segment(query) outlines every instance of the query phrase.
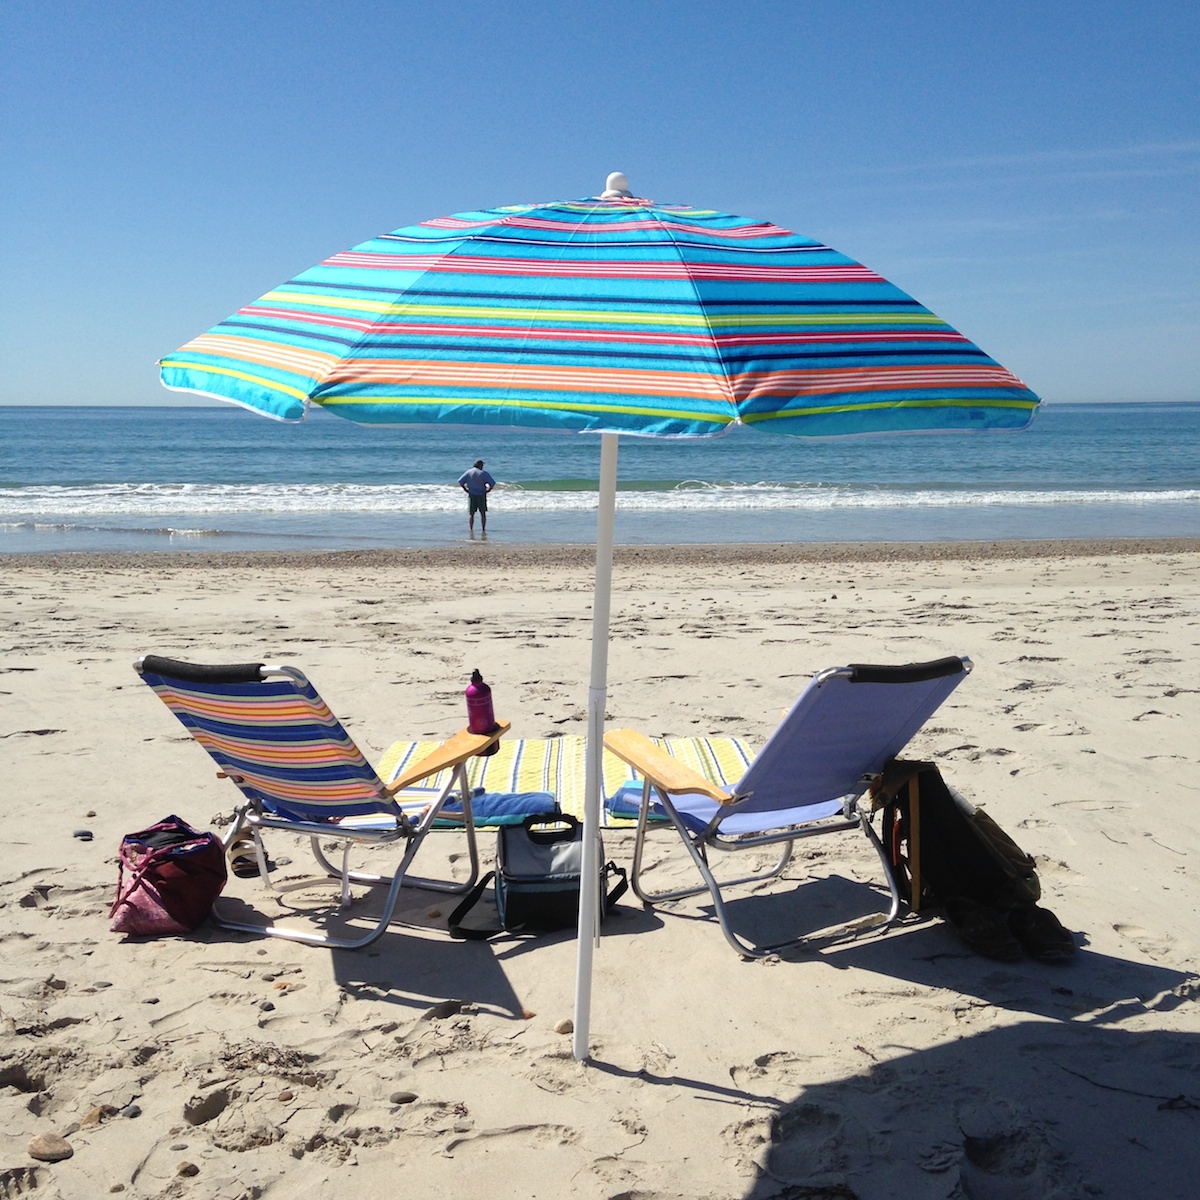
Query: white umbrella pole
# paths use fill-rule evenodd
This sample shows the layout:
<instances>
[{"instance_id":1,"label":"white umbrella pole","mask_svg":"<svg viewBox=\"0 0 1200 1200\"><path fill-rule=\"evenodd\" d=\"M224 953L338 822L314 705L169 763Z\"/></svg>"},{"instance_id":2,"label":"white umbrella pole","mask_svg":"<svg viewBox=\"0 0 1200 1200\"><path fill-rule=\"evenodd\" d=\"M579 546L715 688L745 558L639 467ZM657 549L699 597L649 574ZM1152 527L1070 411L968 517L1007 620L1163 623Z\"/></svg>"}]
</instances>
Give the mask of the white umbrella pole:
<instances>
[{"instance_id":1,"label":"white umbrella pole","mask_svg":"<svg viewBox=\"0 0 1200 1200\"><path fill-rule=\"evenodd\" d=\"M600 815L604 721L607 693L607 672L618 448L618 434L604 433L601 437L601 458L598 499L597 554L594 591L591 674L588 696L588 727L586 755L586 779L578 936L573 1051L574 1059L581 1062L588 1057L593 955L599 937L600 901Z\"/></svg>"}]
</instances>

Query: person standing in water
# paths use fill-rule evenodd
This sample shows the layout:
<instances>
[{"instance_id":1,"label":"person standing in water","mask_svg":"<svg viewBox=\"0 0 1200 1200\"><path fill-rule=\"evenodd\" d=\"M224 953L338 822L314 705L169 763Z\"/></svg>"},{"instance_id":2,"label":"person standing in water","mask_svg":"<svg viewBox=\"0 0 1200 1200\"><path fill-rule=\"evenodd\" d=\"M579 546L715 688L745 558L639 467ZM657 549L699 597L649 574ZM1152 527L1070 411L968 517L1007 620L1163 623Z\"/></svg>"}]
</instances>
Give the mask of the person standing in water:
<instances>
[{"instance_id":1,"label":"person standing in water","mask_svg":"<svg viewBox=\"0 0 1200 1200\"><path fill-rule=\"evenodd\" d=\"M492 476L484 469L484 460L476 460L472 468L468 469L458 480L458 484L468 496L469 529L473 535L474 529L475 513L480 513L482 533L486 534L487 518L487 496L496 485Z\"/></svg>"}]
</instances>

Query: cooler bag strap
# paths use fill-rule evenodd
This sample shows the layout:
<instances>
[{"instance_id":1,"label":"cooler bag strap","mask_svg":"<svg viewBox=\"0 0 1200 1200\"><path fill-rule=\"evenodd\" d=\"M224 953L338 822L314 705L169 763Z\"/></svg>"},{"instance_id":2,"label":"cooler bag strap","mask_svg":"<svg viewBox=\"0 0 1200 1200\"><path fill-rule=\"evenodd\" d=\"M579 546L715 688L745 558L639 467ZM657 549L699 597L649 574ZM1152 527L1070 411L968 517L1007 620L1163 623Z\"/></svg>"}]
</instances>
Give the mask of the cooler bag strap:
<instances>
[{"instance_id":1,"label":"cooler bag strap","mask_svg":"<svg viewBox=\"0 0 1200 1200\"><path fill-rule=\"evenodd\" d=\"M628 888L628 876L625 869L618 867L616 863L610 860L602 869L602 882L607 888L607 881L615 875L620 877L619 882L606 893L604 900L604 913L610 912L620 898L624 895Z\"/></svg>"},{"instance_id":2,"label":"cooler bag strap","mask_svg":"<svg viewBox=\"0 0 1200 1200\"><path fill-rule=\"evenodd\" d=\"M579 819L568 813L555 812L548 814L529 814L522 823L526 835L532 843L543 845L550 845L561 841L572 842L577 838L580 825Z\"/></svg>"},{"instance_id":3,"label":"cooler bag strap","mask_svg":"<svg viewBox=\"0 0 1200 1200\"><path fill-rule=\"evenodd\" d=\"M477 904L488 886L497 874L493 871L485 874L449 916L449 931L452 937L463 940L486 940L504 931L501 927L487 929L465 928L461 923L470 910Z\"/></svg>"}]
</instances>

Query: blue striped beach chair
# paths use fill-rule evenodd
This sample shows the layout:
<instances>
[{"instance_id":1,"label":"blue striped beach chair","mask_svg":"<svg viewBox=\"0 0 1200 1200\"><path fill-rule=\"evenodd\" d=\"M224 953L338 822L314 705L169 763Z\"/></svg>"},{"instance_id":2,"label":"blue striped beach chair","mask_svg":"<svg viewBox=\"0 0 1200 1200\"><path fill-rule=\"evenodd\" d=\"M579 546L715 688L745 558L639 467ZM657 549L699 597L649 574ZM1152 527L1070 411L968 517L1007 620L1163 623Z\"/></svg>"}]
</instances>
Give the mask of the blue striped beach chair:
<instances>
[{"instance_id":1,"label":"blue striped beach chair","mask_svg":"<svg viewBox=\"0 0 1200 1200\"><path fill-rule=\"evenodd\" d=\"M511 726L502 721L491 735L476 735L465 730L415 756L385 784L301 671L288 666L249 664L206 666L149 655L137 660L135 670L218 764L220 777L230 779L243 794L233 822L221 838L226 851L249 836L263 881L270 885L261 835L267 829L309 836L315 859L328 876L340 879L342 906L350 904L350 884L386 885L388 890L379 924L360 937L341 939L287 927L246 924L223 919L214 908L213 919L219 926L343 949L356 949L371 944L387 929L402 885L460 894L469 890L478 876L479 864L467 763L506 734ZM445 806L453 799L468 842L470 876L464 883L409 877L410 864ZM392 843L403 843L401 860L393 875L380 875L349 870L351 847ZM343 844L341 868L330 863L320 843L333 839Z\"/></svg>"},{"instance_id":2,"label":"blue striped beach chair","mask_svg":"<svg viewBox=\"0 0 1200 1200\"><path fill-rule=\"evenodd\" d=\"M899 666L855 665L818 672L740 778L721 784L661 749L651 738L627 728L608 732L605 748L636 770L642 781L631 881L635 894L649 906L709 891L722 932L731 946L744 957L760 957L804 939L797 938L762 946L745 942L731 927L722 889L772 878L784 871L796 839L860 828L876 848L891 895L891 906L883 924L889 927L900 913L901 894L886 852L870 822L871 806L863 802L870 783L905 746L972 668L968 658L950 657L932 662ZM651 893L642 880L643 851L653 816L665 817L680 835L703 881L699 886ZM772 845L782 846L779 860L767 871L718 883L708 861L708 850L753 850Z\"/></svg>"}]
</instances>

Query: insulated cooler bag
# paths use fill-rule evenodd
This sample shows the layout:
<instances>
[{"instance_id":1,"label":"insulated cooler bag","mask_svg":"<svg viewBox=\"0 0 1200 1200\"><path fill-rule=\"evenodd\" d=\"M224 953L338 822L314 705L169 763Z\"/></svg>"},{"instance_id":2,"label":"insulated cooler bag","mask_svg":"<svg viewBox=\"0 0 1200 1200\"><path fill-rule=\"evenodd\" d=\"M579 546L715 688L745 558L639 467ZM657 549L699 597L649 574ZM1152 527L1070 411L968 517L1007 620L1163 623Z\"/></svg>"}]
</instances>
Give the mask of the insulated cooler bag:
<instances>
[{"instance_id":1,"label":"insulated cooler bag","mask_svg":"<svg viewBox=\"0 0 1200 1200\"><path fill-rule=\"evenodd\" d=\"M583 850L583 830L577 818L566 814L528 816L521 824L499 828L496 871L485 876L450 917L450 931L456 938L483 939L501 931L466 929L460 923L493 879L497 908L502 929L509 932L548 931L574 927L578 922ZM610 861L599 872L603 896L602 915L608 911L627 888L626 872ZM610 889L609 879L618 880Z\"/></svg>"}]
</instances>

